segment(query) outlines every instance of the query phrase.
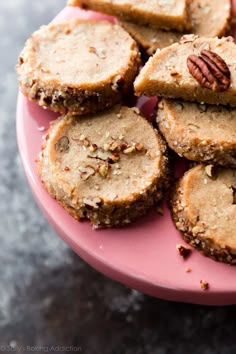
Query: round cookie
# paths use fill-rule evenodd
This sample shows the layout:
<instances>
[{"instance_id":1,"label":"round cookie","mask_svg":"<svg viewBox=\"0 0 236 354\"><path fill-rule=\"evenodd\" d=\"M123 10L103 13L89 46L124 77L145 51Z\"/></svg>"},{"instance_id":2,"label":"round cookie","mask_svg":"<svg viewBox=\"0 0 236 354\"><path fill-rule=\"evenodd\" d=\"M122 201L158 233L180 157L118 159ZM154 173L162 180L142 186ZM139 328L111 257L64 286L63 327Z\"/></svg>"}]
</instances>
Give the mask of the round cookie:
<instances>
[{"instance_id":1,"label":"round cookie","mask_svg":"<svg viewBox=\"0 0 236 354\"><path fill-rule=\"evenodd\" d=\"M76 219L88 218L95 228L102 227L112 227L126 225L146 212L151 207L161 200L164 188L168 181L168 160L166 156L166 147L162 139L146 119L139 115L137 108L131 108L116 106L111 109L92 115L88 115L81 118L77 116L64 116L53 122L44 141L38 164L39 175L47 191Z\"/></svg>"},{"instance_id":2,"label":"round cookie","mask_svg":"<svg viewBox=\"0 0 236 354\"><path fill-rule=\"evenodd\" d=\"M17 70L19 78L19 84L22 91L30 100L35 101L40 105L59 113L84 114L99 111L111 106L121 101L123 94L127 94L132 89L134 79L137 73L140 62L140 55L136 43L124 29L118 25L106 21L84 20L75 19L65 22L49 24L48 26L43 26L28 39L19 59Z\"/></svg>"},{"instance_id":3,"label":"round cookie","mask_svg":"<svg viewBox=\"0 0 236 354\"><path fill-rule=\"evenodd\" d=\"M170 148L180 155L190 160L207 163L211 163L231 167L236 167L236 110L228 107L191 103L175 100L164 99L160 101L157 116L158 127L165 138Z\"/></svg>"},{"instance_id":4,"label":"round cookie","mask_svg":"<svg viewBox=\"0 0 236 354\"><path fill-rule=\"evenodd\" d=\"M205 255L213 258L216 260L232 264L236 264L236 169L226 169L219 167L214 167L211 165L198 165L187 171L179 181L174 192L171 206L173 219L177 228L181 231L186 242L190 243L194 247L201 251Z\"/></svg>"}]
</instances>

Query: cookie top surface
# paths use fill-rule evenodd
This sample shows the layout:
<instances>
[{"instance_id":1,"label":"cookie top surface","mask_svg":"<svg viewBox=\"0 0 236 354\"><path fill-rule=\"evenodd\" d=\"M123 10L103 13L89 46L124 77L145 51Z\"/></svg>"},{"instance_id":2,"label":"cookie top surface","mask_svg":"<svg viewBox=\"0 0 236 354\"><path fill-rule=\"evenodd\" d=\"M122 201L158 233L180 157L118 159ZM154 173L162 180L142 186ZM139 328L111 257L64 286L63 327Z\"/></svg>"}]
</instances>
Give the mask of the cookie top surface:
<instances>
[{"instance_id":1,"label":"cookie top surface","mask_svg":"<svg viewBox=\"0 0 236 354\"><path fill-rule=\"evenodd\" d=\"M218 168L212 176L208 176L207 167L202 165L198 165L187 172L182 179L180 186L181 186L181 192L180 201L181 205L184 209L182 216L192 227L192 232L197 234L201 238L210 239L217 245L221 247L227 246L236 251L236 169L228 169Z\"/></svg>"},{"instance_id":2,"label":"cookie top surface","mask_svg":"<svg viewBox=\"0 0 236 354\"><path fill-rule=\"evenodd\" d=\"M124 203L134 200L140 195L145 194L158 180L163 175L164 147L162 140L150 124L133 109L117 106L112 109L95 115L89 115L83 118L66 116L55 122L51 127L43 149L40 164L40 172L42 180L47 184L53 184L67 195L78 199L85 198L90 199L98 196L107 202Z\"/></svg>"},{"instance_id":3,"label":"cookie top surface","mask_svg":"<svg viewBox=\"0 0 236 354\"><path fill-rule=\"evenodd\" d=\"M17 68L19 76L19 80L24 86L24 81L30 80L35 81L40 80L51 85L68 85L73 88L88 89L111 82L116 79L118 75L123 75L124 71L129 67L131 59L138 56L136 44L126 31L116 24L112 24L106 21L84 20L75 19L69 21L42 26L39 30L32 34L26 43L25 47L21 54Z\"/></svg>"},{"instance_id":4,"label":"cookie top surface","mask_svg":"<svg viewBox=\"0 0 236 354\"><path fill-rule=\"evenodd\" d=\"M137 77L134 84L136 94L139 95L143 94L149 96L153 96L160 95L164 97L169 97L182 98L188 101L203 102L213 104L229 104L235 107L236 103L236 64L235 60L236 52L236 47L232 37L228 37L220 39L214 38L199 37L194 35L187 35L182 37L181 41L161 50L153 55L144 66ZM191 55L200 56L203 49L215 53L224 60L230 71L230 86L225 92L216 92L211 89L203 87L192 75L189 70L187 64L187 60Z\"/></svg>"},{"instance_id":5,"label":"cookie top surface","mask_svg":"<svg viewBox=\"0 0 236 354\"><path fill-rule=\"evenodd\" d=\"M211 0L192 0L190 3L190 10L192 22L192 33L202 36L210 37L221 36L225 33L225 31L229 29L229 23L231 16L231 0L223 0L219 1Z\"/></svg>"},{"instance_id":6,"label":"cookie top surface","mask_svg":"<svg viewBox=\"0 0 236 354\"><path fill-rule=\"evenodd\" d=\"M139 2L135 0L95 0L91 1L87 1L95 4L105 4L113 6L128 7L130 11L137 11L137 10L150 13L151 15L155 16L155 14L160 14L165 15L174 16L178 15L179 16L184 14L187 2L186 0L179 0L181 1L173 0L158 0L160 1L152 0L143 0ZM84 1L76 0L69 1L69 5L74 5L79 4Z\"/></svg>"},{"instance_id":7,"label":"cookie top surface","mask_svg":"<svg viewBox=\"0 0 236 354\"><path fill-rule=\"evenodd\" d=\"M188 135L189 139L194 141L196 138L199 142L206 140L208 144L212 142L217 143L227 144L227 143L236 145L236 110L228 107L211 105L192 103L174 100L163 99L159 106L160 110L159 111L158 118L159 124L164 125L166 124L166 129L174 127L173 135L175 133L177 138L181 135Z\"/></svg>"},{"instance_id":8,"label":"cookie top surface","mask_svg":"<svg viewBox=\"0 0 236 354\"><path fill-rule=\"evenodd\" d=\"M229 0L220 1L216 2L215 0L192 0L189 5L189 11L192 22L192 28L190 32L197 35L205 37L209 37L222 36L229 28L231 13L231 1ZM140 45L147 49L149 54L153 54L157 48L161 49L179 41L183 34L175 31L166 31L154 29L146 26L141 26L135 23L128 22L124 22L123 25L126 30L140 43Z\"/></svg>"}]
</instances>

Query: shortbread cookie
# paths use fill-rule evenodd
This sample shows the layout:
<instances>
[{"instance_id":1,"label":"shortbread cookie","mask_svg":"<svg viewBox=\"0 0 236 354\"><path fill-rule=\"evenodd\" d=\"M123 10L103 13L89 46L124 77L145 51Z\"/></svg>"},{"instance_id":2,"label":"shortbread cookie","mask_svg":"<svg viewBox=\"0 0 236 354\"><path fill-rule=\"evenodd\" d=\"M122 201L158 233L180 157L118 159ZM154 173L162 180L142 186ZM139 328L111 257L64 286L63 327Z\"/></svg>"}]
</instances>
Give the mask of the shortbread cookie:
<instances>
[{"instance_id":1,"label":"shortbread cookie","mask_svg":"<svg viewBox=\"0 0 236 354\"><path fill-rule=\"evenodd\" d=\"M120 23L128 33L136 40L139 45L141 50L149 56L153 55L157 49L162 49L174 43L179 41L184 34L176 31L166 31L158 29L154 29L147 26L144 26L137 24L125 21Z\"/></svg>"},{"instance_id":2,"label":"shortbread cookie","mask_svg":"<svg viewBox=\"0 0 236 354\"><path fill-rule=\"evenodd\" d=\"M164 99L159 102L157 116L157 120L159 128L166 140L170 148L180 155L190 160L221 165L231 167L236 167L236 109L222 106L188 103L181 101Z\"/></svg>"},{"instance_id":3,"label":"shortbread cookie","mask_svg":"<svg viewBox=\"0 0 236 354\"><path fill-rule=\"evenodd\" d=\"M65 116L53 122L45 139L39 161L39 174L46 189L72 216L79 220L85 218L89 219L95 228L102 227L113 227L125 225L147 212L147 210L161 200L164 188L168 180L168 173L166 151L166 147L162 139L146 119L140 116L136 108L131 108L116 106L111 109L92 115L88 115L81 118L77 116Z\"/></svg>"},{"instance_id":4,"label":"shortbread cookie","mask_svg":"<svg viewBox=\"0 0 236 354\"><path fill-rule=\"evenodd\" d=\"M172 215L177 228L181 231L185 240L206 255L220 261L232 264L236 264L236 169L224 169L219 167L214 170L213 166L198 165L185 173L178 183L172 201Z\"/></svg>"},{"instance_id":5,"label":"shortbread cookie","mask_svg":"<svg viewBox=\"0 0 236 354\"><path fill-rule=\"evenodd\" d=\"M182 37L180 43L176 43L155 53L147 62L136 79L134 84L136 95L157 96L176 98L181 98L187 101L194 101L202 103L217 104L236 106L236 47L232 37L222 38L205 38L192 35Z\"/></svg>"},{"instance_id":6,"label":"shortbread cookie","mask_svg":"<svg viewBox=\"0 0 236 354\"><path fill-rule=\"evenodd\" d=\"M150 26L154 28L173 29L180 31L190 29L191 25L188 9L189 0L158 0L160 1L152 0L141 0L143 1L132 0L69 0L67 5L78 6L84 9L88 9L97 11L116 16L121 19Z\"/></svg>"},{"instance_id":7,"label":"shortbread cookie","mask_svg":"<svg viewBox=\"0 0 236 354\"><path fill-rule=\"evenodd\" d=\"M20 87L23 93L33 101L56 112L75 114L82 114L99 111L120 102L123 94L128 93L133 85L133 81L137 73L140 62L140 55L136 43L126 31L118 25L104 21L84 20L75 19L61 23L55 23L42 27L29 38L19 58L19 63L17 67Z\"/></svg>"},{"instance_id":8,"label":"shortbread cookie","mask_svg":"<svg viewBox=\"0 0 236 354\"><path fill-rule=\"evenodd\" d=\"M220 37L229 31L231 16L231 0L225 0L218 1L212 0L192 0L189 5L190 16L192 20L192 26L191 33L204 37L213 37L217 36ZM175 31L166 31L154 29L147 26L142 26L135 23L127 22L121 22L122 25L147 53L149 55L153 55L157 49L162 49L180 40L183 34Z\"/></svg>"}]
</instances>

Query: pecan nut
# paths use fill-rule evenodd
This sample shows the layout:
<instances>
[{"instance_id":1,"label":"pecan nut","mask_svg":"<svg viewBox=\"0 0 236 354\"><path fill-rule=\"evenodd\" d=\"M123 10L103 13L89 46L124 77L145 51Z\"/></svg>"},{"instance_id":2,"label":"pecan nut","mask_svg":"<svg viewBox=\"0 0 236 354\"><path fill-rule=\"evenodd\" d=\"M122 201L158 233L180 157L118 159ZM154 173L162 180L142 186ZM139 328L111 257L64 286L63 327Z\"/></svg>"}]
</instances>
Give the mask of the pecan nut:
<instances>
[{"instance_id":1,"label":"pecan nut","mask_svg":"<svg viewBox=\"0 0 236 354\"><path fill-rule=\"evenodd\" d=\"M230 86L231 81L230 78L231 75L228 67L224 60L217 54L213 52L206 50L201 50L200 56L194 55L190 55L187 59L187 66L191 75L196 79L201 86L211 90L215 92L223 92L227 90Z\"/></svg>"},{"instance_id":2,"label":"pecan nut","mask_svg":"<svg viewBox=\"0 0 236 354\"><path fill-rule=\"evenodd\" d=\"M176 248L180 255L181 257L182 255L183 259L187 259L190 255L192 251L191 250L191 249L179 244L176 247Z\"/></svg>"},{"instance_id":3,"label":"pecan nut","mask_svg":"<svg viewBox=\"0 0 236 354\"><path fill-rule=\"evenodd\" d=\"M60 153L69 151L70 146L69 145L70 141L69 143L69 138L66 136L62 136L55 144L55 150Z\"/></svg>"},{"instance_id":4,"label":"pecan nut","mask_svg":"<svg viewBox=\"0 0 236 354\"><path fill-rule=\"evenodd\" d=\"M90 178L90 176L94 175L95 174L95 170L92 166L88 165L84 167L82 166L79 167L80 178L85 181L86 180Z\"/></svg>"},{"instance_id":5,"label":"pecan nut","mask_svg":"<svg viewBox=\"0 0 236 354\"><path fill-rule=\"evenodd\" d=\"M208 282L204 280L200 280L200 287L204 290L208 290L209 288L209 283Z\"/></svg>"}]
</instances>

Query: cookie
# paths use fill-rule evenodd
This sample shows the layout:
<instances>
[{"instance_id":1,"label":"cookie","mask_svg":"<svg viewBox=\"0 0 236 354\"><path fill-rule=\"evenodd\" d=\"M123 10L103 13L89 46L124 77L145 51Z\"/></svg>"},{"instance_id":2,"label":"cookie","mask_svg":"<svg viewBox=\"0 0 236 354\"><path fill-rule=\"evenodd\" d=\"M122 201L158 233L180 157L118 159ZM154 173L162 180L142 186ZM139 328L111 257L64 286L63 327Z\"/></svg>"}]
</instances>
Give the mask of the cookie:
<instances>
[{"instance_id":1,"label":"cookie","mask_svg":"<svg viewBox=\"0 0 236 354\"><path fill-rule=\"evenodd\" d=\"M189 0L162 0L158 1L150 0L141 1L131 0L124 1L116 0L69 0L67 5L78 6L84 9L89 9L105 13L110 15L117 16L117 18L149 26L154 28L173 29L180 31L190 29L191 25L188 10Z\"/></svg>"},{"instance_id":2,"label":"cookie","mask_svg":"<svg viewBox=\"0 0 236 354\"><path fill-rule=\"evenodd\" d=\"M201 103L218 104L236 106L236 64L235 60L236 52L236 46L232 37L222 38L206 38L193 35L187 35L182 37L181 41L161 50L150 57L148 61L142 69L136 79L134 84L136 95L158 96L173 98L181 98L187 101L193 101Z\"/></svg>"},{"instance_id":3,"label":"cookie","mask_svg":"<svg viewBox=\"0 0 236 354\"><path fill-rule=\"evenodd\" d=\"M231 19L231 0L222 0L217 2L214 0L192 0L189 5L189 11L192 23L191 33L204 37L220 37L229 31ZM166 31L154 29L147 26L142 26L136 23L126 22L122 22L121 24L139 44L142 49L149 55L153 55L157 49L162 49L180 40L183 34L175 31Z\"/></svg>"},{"instance_id":4,"label":"cookie","mask_svg":"<svg viewBox=\"0 0 236 354\"><path fill-rule=\"evenodd\" d=\"M159 102L157 117L157 121L159 129L166 140L170 148L180 155L190 160L207 163L220 165L230 167L236 167L236 109L222 106L211 105L191 103L176 100L164 99Z\"/></svg>"},{"instance_id":5,"label":"cookie","mask_svg":"<svg viewBox=\"0 0 236 354\"><path fill-rule=\"evenodd\" d=\"M146 119L139 115L137 108L131 108L116 106L108 110L81 118L77 116L65 116L53 122L44 141L38 164L38 171L41 179L47 191L76 219L89 219L95 228L124 226L146 213L148 209L157 204L162 199L164 187L168 182L168 160L166 156L166 146L160 136Z\"/></svg>"},{"instance_id":6,"label":"cookie","mask_svg":"<svg viewBox=\"0 0 236 354\"><path fill-rule=\"evenodd\" d=\"M122 95L129 93L131 89L140 64L140 55L136 43L126 31L118 25L103 21L73 19L69 21L51 24L42 27L29 38L19 58L17 69L21 91L31 100L36 102L41 106L63 114L83 114L95 112L112 106L122 100Z\"/></svg>"},{"instance_id":7,"label":"cookie","mask_svg":"<svg viewBox=\"0 0 236 354\"><path fill-rule=\"evenodd\" d=\"M200 251L205 255L213 258L216 260L232 264L236 264L236 169L226 169L219 167L214 170L211 165L198 165L185 173L178 183L172 199L172 213L173 219L178 230L182 233L184 240Z\"/></svg>"},{"instance_id":8,"label":"cookie","mask_svg":"<svg viewBox=\"0 0 236 354\"><path fill-rule=\"evenodd\" d=\"M146 26L137 24L130 22L124 21L120 22L124 29L136 40L140 47L143 52L149 56L153 55L157 49L162 49L174 43L179 41L183 35L183 33L175 31L165 31L160 29L156 29Z\"/></svg>"}]
</instances>

